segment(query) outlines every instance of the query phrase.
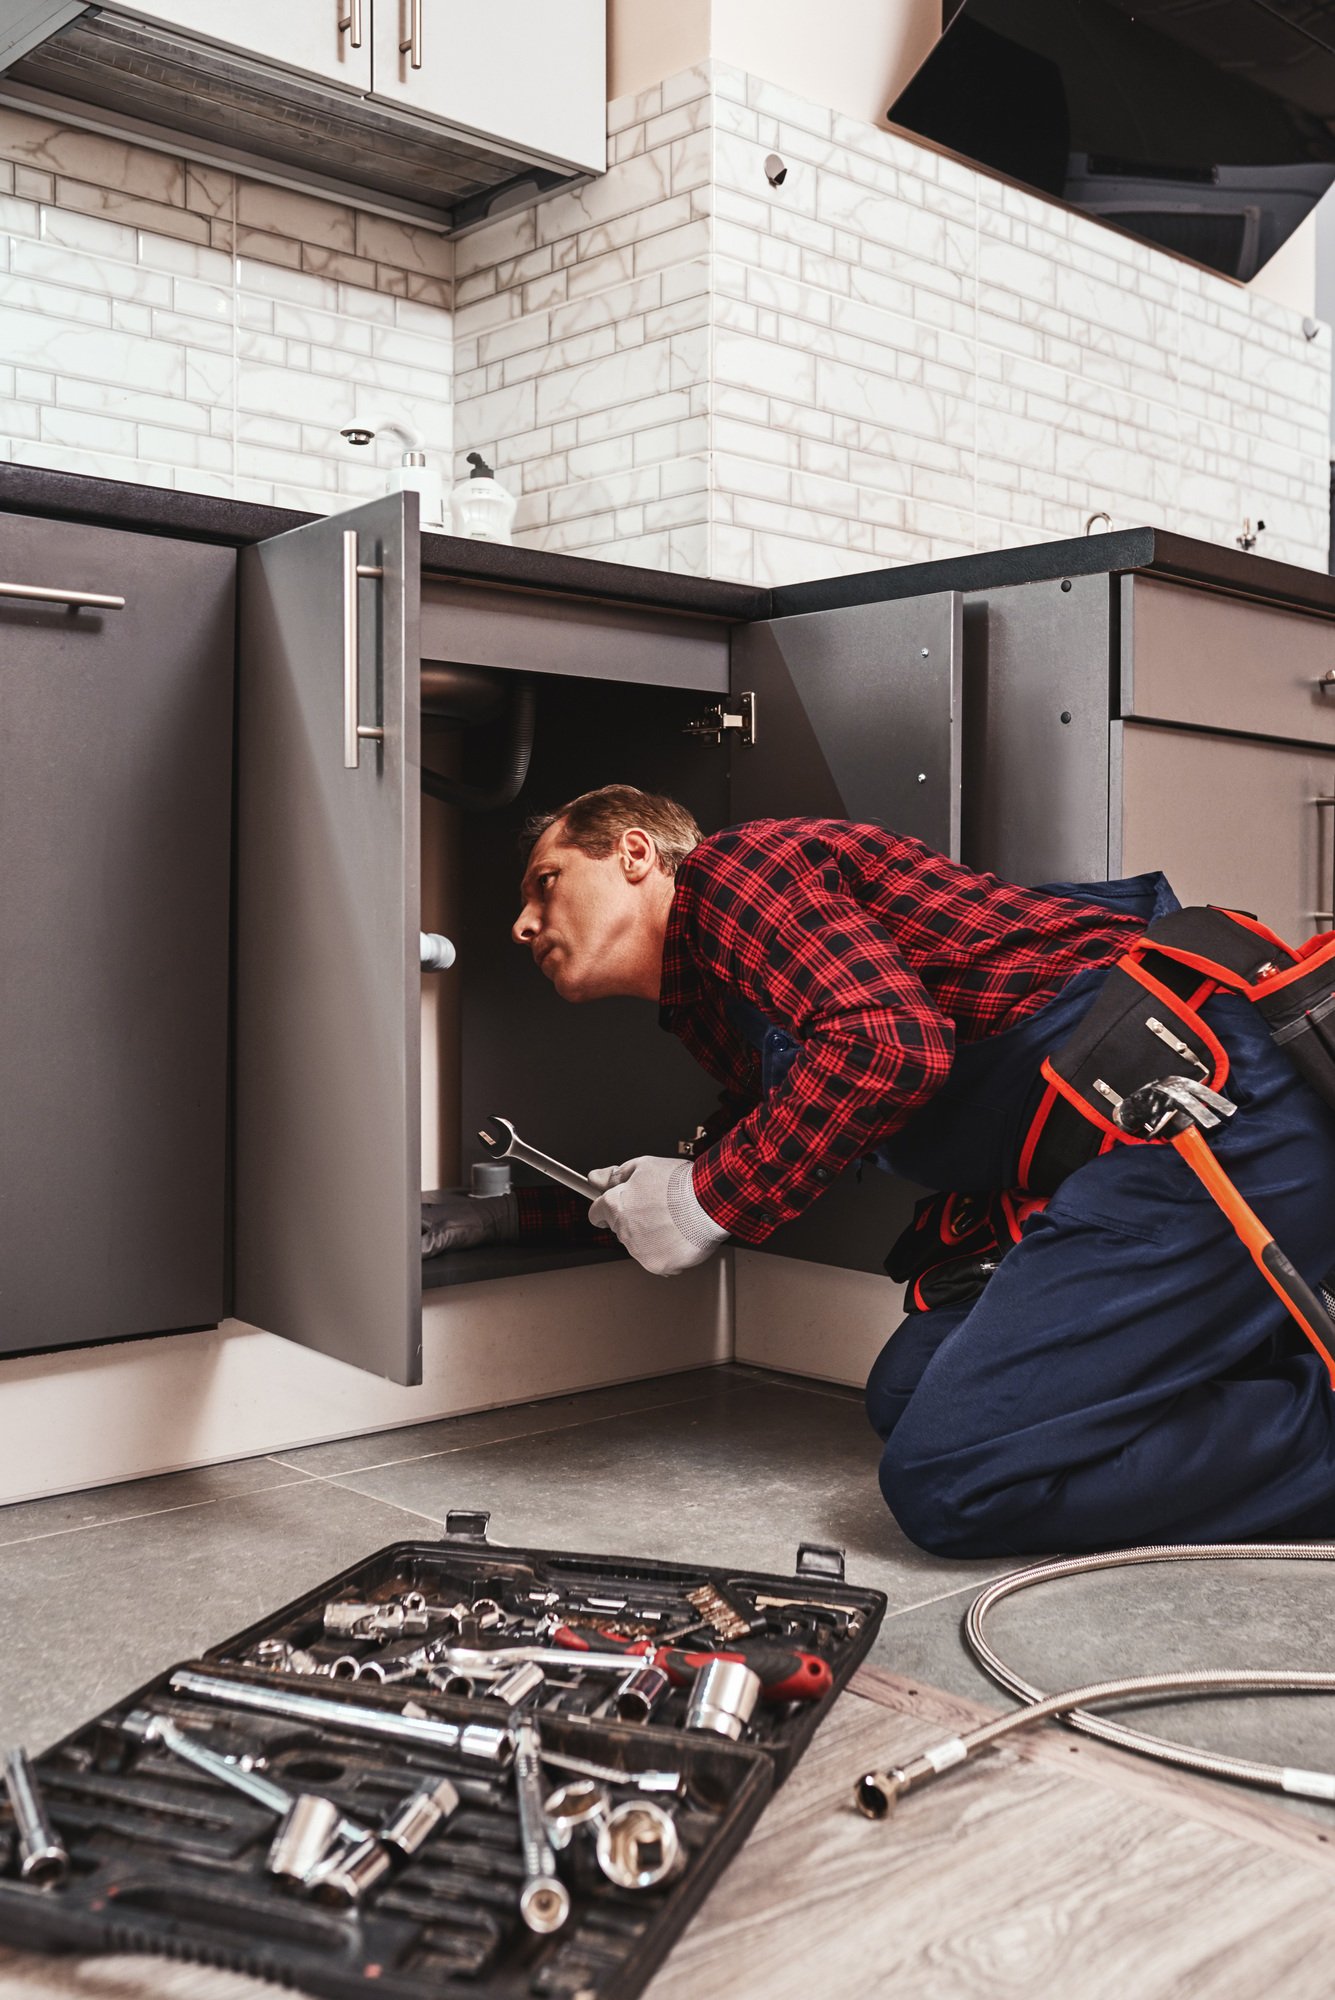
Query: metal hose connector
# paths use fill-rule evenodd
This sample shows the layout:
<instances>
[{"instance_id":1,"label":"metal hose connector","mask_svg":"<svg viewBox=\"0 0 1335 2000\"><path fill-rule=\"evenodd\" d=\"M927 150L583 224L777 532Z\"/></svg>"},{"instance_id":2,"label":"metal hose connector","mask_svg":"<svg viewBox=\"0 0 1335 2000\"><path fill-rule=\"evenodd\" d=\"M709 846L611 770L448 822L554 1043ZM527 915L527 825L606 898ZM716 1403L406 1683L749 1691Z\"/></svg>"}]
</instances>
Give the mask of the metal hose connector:
<instances>
[{"instance_id":1,"label":"metal hose connector","mask_svg":"<svg viewBox=\"0 0 1335 2000\"><path fill-rule=\"evenodd\" d=\"M964 1637L980 1666L998 1684L1024 1702L1039 1702L1044 1693L1001 1661L984 1634L988 1614L1005 1599L1040 1584L1068 1577L1121 1568L1201 1561L1277 1560L1308 1562L1335 1562L1335 1542L1154 1545L1042 1562L1004 1576L986 1587L972 1603L964 1621ZM1202 1775L1229 1779L1284 1791L1282 1767L1227 1757L1173 1742L1082 1711L1078 1707L1063 1716L1069 1726L1106 1743ZM1311 1687L1310 1677L1294 1674L1290 1691L1297 1692ZM1281 1676L1275 1675L1271 1683L1273 1692L1286 1692Z\"/></svg>"}]
</instances>

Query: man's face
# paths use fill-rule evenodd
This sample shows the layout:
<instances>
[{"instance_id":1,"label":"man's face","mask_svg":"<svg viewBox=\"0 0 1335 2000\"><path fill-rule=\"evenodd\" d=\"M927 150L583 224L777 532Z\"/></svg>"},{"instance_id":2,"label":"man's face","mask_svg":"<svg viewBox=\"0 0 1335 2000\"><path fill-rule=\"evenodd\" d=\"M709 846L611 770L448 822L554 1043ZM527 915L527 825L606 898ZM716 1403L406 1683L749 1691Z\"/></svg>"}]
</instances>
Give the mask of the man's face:
<instances>
[{"instance_id":1,"label":"man's face","mask_svg":"<svg viewBox=\"0 0 1335 2000\"><path fill-rule=\"evenodd\" d=\"M511 932L516 941L529 947L536 963L564 1000L582 1001L626 993L625 977L639 936L640 902L628 881L624 858L619 851L598 859L562 842L563 828L559 822L546 830L534 847L521 887L522 911Z\"/></svg>"}]
</instances>

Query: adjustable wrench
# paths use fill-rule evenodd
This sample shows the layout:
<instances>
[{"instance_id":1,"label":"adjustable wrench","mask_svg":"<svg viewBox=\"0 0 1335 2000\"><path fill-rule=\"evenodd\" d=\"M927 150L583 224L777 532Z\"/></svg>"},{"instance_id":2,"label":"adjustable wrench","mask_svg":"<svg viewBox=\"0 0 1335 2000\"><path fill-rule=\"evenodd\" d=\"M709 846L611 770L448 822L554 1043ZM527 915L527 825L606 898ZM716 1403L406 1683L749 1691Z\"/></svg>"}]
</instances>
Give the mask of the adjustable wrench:
<instances>
[{"instance_id":1,"label":"adjustable wrench","mask_svg":"<svg viewBox=\"0 0 1335 2000\"><path fill-rule=\"evenodd\" d=\"M512 1124L505 1118L493 1115L487 1118L477 1135L480 1141L495 1159L512 1158L529 1165L589 1201L597 1200L599 1192L586 1177L528 1145L518 1137Z\"/></svg>"}]
</instances>

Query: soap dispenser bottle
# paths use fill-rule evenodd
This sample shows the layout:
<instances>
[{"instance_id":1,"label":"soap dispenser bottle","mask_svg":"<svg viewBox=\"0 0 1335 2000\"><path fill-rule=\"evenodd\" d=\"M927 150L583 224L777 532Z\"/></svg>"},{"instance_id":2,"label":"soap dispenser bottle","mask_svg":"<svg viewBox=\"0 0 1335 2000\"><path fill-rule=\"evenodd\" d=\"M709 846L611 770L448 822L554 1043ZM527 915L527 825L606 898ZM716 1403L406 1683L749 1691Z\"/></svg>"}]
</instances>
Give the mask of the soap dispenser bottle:
<instances>
[{"instance_id":1,"label":"soap dispenser bottle","mask_svg":"<svg viewBox=\"0 0 1335 2000\"><path fill-rule=\"evenodd\" d=\"M492 469L479 452L470 452L465 460L471 469L470 476L454 487L450 496L456 533L462 537L506 544L511 542L511 527L518 501L496 478Z\"/></svg>"}]
</instances>

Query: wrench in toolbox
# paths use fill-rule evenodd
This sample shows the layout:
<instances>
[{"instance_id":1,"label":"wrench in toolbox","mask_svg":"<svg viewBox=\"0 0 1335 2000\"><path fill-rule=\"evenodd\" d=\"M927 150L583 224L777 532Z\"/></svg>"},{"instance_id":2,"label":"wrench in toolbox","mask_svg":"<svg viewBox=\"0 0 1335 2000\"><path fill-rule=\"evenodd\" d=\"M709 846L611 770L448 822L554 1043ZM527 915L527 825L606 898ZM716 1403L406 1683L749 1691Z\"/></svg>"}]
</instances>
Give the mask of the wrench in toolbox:
<instances>
[{"instance_id":1,"label":"wrench in toolbox","mask_svg":"<svg viewBox=\"0 0 1335 2000\"><path fill-rule=\"evenodd\" d=\"M741 1662L757 1674L762 1682L762 1698L770 1702L817 1700L834 1686L831 1665L819 1656L777 1643L749 1642L732 1649L689 1650L642 1641L620 1641L602 1632L561 1625L552 1634L554 1646L577 1656L582 1653L619 1654L628 1659L638 1658L667 1672L675 1685L690 1684L699 1669L716 1661Z\"/></svg>"}]
</instances>

